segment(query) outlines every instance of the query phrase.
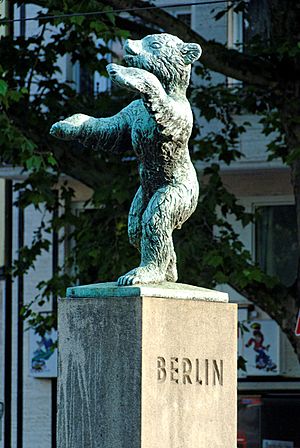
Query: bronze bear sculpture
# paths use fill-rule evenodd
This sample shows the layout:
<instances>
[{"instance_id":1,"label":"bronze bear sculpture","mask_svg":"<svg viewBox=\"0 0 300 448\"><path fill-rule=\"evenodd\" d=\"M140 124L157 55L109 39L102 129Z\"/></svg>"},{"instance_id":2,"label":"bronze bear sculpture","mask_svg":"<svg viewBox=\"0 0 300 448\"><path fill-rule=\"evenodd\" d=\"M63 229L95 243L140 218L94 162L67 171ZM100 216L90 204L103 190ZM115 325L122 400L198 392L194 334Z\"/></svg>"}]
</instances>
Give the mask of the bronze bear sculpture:
<instances>
[{"instance_id":1,"label":"bronze bear sculpture","mask_svg":"<svg viewBox=\"0 0 300 448\"><path fill-rule=\"evenodd\" d=\"M119 278L118 285L130 285L138 283L159 283L165 281L177 282L176 258L172 237L173 230L181 227L194 211L197 205L199 190L196 173L189 156L188 143L192 130L193 118L191 108L186 97L186 91L190 81L191 64L201 56L201 47L195 43L185 43L175 36L163 33L147 36L141 40L127 40L124 45L124 59L127 67L109 63L107 70L112 82L139 94L141 98L134 101L114 116L109 118L94 118L79 113L53 125L50 132L55 137L66 140L78 140L85 146L100 150L122 151L123 141L130 138L138 161L141 185L135 195L129 212L128 225L129 241L141 251L141 264Z\"/></svg>"}]
</instances>

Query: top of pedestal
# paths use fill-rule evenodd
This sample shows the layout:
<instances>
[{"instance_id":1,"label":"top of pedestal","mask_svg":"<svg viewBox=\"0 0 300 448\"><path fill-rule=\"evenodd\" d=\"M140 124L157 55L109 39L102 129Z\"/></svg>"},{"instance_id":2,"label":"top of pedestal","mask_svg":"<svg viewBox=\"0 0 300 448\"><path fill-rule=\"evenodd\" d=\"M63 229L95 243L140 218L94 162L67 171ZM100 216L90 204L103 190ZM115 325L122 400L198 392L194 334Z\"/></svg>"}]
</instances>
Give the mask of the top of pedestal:
<instances>
[{"instance_id":1,"label":"top of pedestal","mask_svg":"<svg viewBox=\"0 0 300 448\"><path fill-rule=\"evenodd\" d=\"M213 302L228 302L228 294L226 293L195 286L180 283L166 282L158 284L139 284L131 286L118 286L116 282L109 282L107 283L99 283L95 284L72 287L67 288L67 292L66 297L71 298L124 297L151 297L173 299L178 299L197 300Z\"/></svg>"}]
</instances>

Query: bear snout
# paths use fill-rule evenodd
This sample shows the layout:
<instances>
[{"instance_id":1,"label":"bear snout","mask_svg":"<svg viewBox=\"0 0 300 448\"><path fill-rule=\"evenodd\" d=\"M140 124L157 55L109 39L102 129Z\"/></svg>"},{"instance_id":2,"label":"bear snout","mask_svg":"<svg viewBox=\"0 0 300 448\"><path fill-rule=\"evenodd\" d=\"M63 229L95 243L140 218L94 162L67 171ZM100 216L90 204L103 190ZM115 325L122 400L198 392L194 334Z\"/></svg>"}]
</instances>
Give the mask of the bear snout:
<instances>
[{"instance_id":1,"label":"bear snout","mask_svg":"<svg viewBox=\"0 0 300 448\"><path fill-rule=\"evenodd\" d=\"M118 68L117 64L111 63L106 66L106 69L109 74L109 75L113 75L117 74L117 68Z\"/></svg>"},{"instance_id":2,"label":"bear snout","mask_svg":"<svg viewBox=\"0 0 300 448\"><path fill-rule=\"evenodd\" d=\"M133 56L135 56L139 54L138 46L136 41L128 39L127 39L124 44L123 48L124 52L124 56L128 55Z\"/></svg>"}]
</instances>

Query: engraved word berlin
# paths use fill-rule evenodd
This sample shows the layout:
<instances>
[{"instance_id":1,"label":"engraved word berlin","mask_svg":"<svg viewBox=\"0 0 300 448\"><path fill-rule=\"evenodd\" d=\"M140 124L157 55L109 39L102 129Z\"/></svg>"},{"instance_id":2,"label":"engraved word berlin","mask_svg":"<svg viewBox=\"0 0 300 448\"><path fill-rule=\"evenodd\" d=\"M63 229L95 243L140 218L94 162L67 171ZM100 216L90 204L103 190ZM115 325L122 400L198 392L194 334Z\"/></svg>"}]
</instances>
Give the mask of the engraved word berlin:
<instances>
[{"instance_id":1,"label":"engraved word berlin","mask_svg":"<svg viewBox=\"0 0 300 448\"><path fill-rule=\"evenodd\" d=\"M157 379L158 383L164 383L168 381L172 383L185 385L190 384L206 385L207 386L212 385L214 386L218 384L223 386L223 368L224 364L223 360L207 359L200 360L198 357L192 361L190 358L185 357L181 358L175 357L170 357L167 362L166 358L159 356L157 359Z\"/></svg>"}]
</instances>

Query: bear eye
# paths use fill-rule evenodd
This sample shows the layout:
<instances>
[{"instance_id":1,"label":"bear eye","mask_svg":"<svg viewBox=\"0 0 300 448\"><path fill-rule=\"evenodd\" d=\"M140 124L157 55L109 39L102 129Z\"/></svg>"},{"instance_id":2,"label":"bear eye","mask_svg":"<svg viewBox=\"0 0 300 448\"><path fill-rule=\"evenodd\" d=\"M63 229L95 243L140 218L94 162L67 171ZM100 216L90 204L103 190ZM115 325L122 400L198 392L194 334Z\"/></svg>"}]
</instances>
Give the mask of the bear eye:
<instances>
[{"instance_id":1,"label":"bear eye","mask_svg":"<svg viewBox=\"0 0 300 448\"><path fill-rule=\"evenodd\" d=\"M156 49L160 49L162 45L160 45L162 44L158 42L154 42L152 43L151 44L151 48Z\"/></svg>"}]
</instances>

